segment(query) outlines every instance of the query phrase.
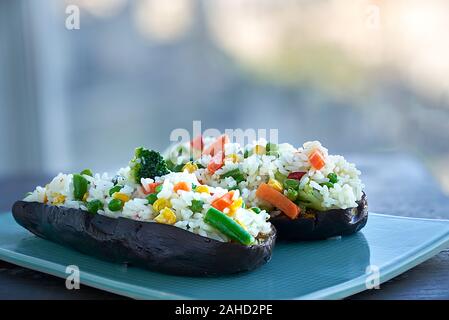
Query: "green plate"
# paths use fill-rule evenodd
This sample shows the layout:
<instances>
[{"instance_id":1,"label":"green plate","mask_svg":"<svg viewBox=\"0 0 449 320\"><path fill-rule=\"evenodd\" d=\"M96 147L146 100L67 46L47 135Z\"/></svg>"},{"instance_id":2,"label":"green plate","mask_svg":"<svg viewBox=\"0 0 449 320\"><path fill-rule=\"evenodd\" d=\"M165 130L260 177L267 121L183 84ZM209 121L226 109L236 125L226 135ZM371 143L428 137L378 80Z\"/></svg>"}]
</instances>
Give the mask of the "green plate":
<instances>
[{"instance_id":1,"label":"green plate","mask_svg":"<svg viewBox=\"0 0 449 320\"><path fill-rule=\"evenodd\" d=\"M0 214L0 259L25 267L65 278L66 267L70 265L79 266L81 283L87 285L129 297L143 299L338 299L357 293L375 285L377 280L381 283L394 277L431 257L449 246L449 221L420 219L371 214L367 225L362 232L348 237L303 243L277 243L271 262L252 272L217 278L198 278L171 276L102 261L45 240L38 238L16 224L10 213Z\"/></svg>"}]
</instances>

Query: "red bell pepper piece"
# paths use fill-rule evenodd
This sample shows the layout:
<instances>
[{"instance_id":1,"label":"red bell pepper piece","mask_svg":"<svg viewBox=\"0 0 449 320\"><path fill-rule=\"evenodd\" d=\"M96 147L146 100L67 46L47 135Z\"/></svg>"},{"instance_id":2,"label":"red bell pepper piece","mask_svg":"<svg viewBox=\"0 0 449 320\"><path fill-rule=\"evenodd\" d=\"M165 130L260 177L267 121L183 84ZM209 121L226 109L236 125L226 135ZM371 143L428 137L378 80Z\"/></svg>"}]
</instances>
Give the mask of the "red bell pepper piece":
<instances>
[{"instance_id":1,"label":"red bell pepper piece","mask_svg":"<svg viewBox=\"0 0 449 320\"><path fill-rule=\"evenodd\" d=\"M290 179L301 180L301 178L307 173L305 172L291 172L291 173L287 175L289 176L286 178Z\"/></svg>"}]
</instances>

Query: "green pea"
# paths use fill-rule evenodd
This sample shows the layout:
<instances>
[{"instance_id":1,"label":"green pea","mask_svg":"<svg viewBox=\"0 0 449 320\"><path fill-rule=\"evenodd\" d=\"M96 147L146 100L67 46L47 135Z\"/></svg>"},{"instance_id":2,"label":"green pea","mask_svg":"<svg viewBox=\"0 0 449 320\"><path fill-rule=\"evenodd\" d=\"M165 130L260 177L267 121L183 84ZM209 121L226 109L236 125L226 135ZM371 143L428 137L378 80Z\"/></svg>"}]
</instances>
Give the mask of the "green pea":
<instances>
[{"instance_id":1,"label":"green pea","mask_svg":"<svg viewBox=\"0 0 449 320\"><path fill-rule=\"evenodd\" d=\"M195 213L198 213L202 211L204 202L200 200L192 200L192 205L190 207L191 211Z\"/></svg>"},{"instance_id":2,"label":"green pea","mask_svg":"<svg viewBox=\"0 0 449 320\"><path fill-rule=\"evenodd\" d=\"M197 187L197 185L192 183L192 190L194 191Z\"/></svg>"},{"instance_id":3,"label":"green pea","mask_svg":"<svg viewBox=\"0 0 449 320\"><path fill-rule=\"evenodd\" d=\"M287 192L287 198L291 200L291 201L295 201L297 199L298 195L298 191L294 189L288 189Z\"/></svg>"},{"instance_id":4,"label":"green pea","mask_svg":"<svg viewBox=\"0 0 449 320\"><path fill-rule=\"evenodd\" d=\"M291 189L295 190L298 189L299 185L299 181L295 179L285 179L283 183L284 188L287 189Z\"/></svg>"},{"instance_id":5,"label":"green pea","mask_svg":"<svg viewBox=\"0 0 449 320\"><path fill-rule=\"evenodd\" d=\"M123 201L122 201L119 199L113 199L109 202L108 206L109 210L114 211L112 212L118 211L122 209L124 205Z\"/></svg>"},{"instance_id":6,"label":"green pea","mask_svg":"<svg viewBox=\"0 0 449 320\"><path fill-rule=\"evenodd\" d=\"M338 181L338 176L334 173L329 173L327 176L327 177L331 183L337 183Z\"/></svg>"},{"instance_id":7,"label":"green pea","mask_svg":"<svg viewBox=\"0 0 449 320\"><path fill-rule=\"evenodd\" d=\"M161 191L163 187L162 185L158 185L157 187L156 185L155 191L157 195L160 191L161 193Z\"/></svg>"},{"instance_id":8,"label":"green pea","mask_svg":"<svg viewBox=\"0 0 449 320\"><path fill-rule=\"evenodd\" d=\"M77 174L74 174L73 176L74 196L75 200L81 201L83 198L88 189L88 180L81 175Z\"/></svg>"},{"instance_id":9,"label":"green pea","mask_svg":"<svg viewBox=\"0 0 449 320\"><path fill-rule=\"evenodd\" d=\"M251 210L257 214L259 214L262 210L260 208L256 207L253 207L249 209Z\"/></svg>"},{"instance_id":10,"label":"green pea","mask_svg":"<svg viewBox=\"0 0 449 320\"><path fill-rule=\"evenodd\" d=\"M95 214L99 211L97 210L101 210L104 208L103 203L99 200L92 200L86 204L87 210L91 213Z\"/></svg>"},{"instance_id":11,"label":"green pea","mask_svg":"<svg viewBox=\"0 0 449 320\"><path fill-rule=\"evenodd\" d=\"M93 177L93 174L91 170L90 169L86 169L82 171L81 171L80 175L86 175L92 177Z\"/></svg>"},{"instance_id":12,"label":"green pea","mask_svg":"<svg viewBox=\"0 0 449 320\"><path fill-rule=\"evenodd\" d=\"M109 196L113 197L112 196L113 194L120 191L123 187L124 186L117 185L113 187L109 190Z\"/></svg>"},{"instance_id":13,"label":"green pea","mask_svg":"<svg viewBox=\"0 0 449 320\"><path fill-rule=\"evenodd\" d=\"M157 194L154 193L149 195L145 198L148 200L149 204L153 205L154 203L158 198L157 199Z\"/></svg>"}]
</instances>

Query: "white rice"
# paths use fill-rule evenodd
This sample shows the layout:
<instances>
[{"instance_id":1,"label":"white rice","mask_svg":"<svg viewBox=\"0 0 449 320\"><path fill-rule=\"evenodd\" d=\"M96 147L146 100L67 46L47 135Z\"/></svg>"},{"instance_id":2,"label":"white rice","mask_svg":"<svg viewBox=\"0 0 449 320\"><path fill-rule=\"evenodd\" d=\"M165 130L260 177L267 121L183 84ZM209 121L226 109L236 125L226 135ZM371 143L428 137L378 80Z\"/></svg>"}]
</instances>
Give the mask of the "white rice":
<instances>
[{"instance_id":1,"label":"white rice","mask_svg":"<svg viewBox=\"0 0 449 320\"><path fill-rule=\"evenodd\" d=\"M156 182L162 183L162 190L157 194L158 199L165 199L170 201L172 210L176 213L176 221L175 226L206 237L220 241L229 241L228 237L204 222L204 217L213 200L226 194L229 190L219 187L209 187L210 193L200 193L193 191L186 191L180 190L176 194L173 190L174 185L181 181L198 186L201 185L195 174L191 174L187 172L171 173L155 179ZM153 222L158 214L148 202L140 186L135 184L129 176L129 168L123 168L118 171L119 180L124 186L119 192L128 195L131 199L125 203L122 210L114 212L108 209L108 204L113 198L109 195L109 191L114 185L111 178L106 174L95 174L94 177L83 176L90 182L86 201L99 200L103 203L104 209L97 212L99 214L114 218L123 217L135 220ZM77 209L87 210L83 201L76 201L73 196L73 175L60 173L45 187L38 187L23 200L30 202L37 202ZM258 214L249 209L239 208L235 214L235 218L255 237L269 233L272 225L268 222L269 215L265 210ZM204 202L202 211L195 213L191 211L192 200L200 200ZM234 200L240 196L239 190L234 192ZM62 195L65 201L58 203L54 203ZM152 183L152 179L144 179L142 183Z\"/></svg>"},{"instance_id":2,"label":"white rice","mask_svg":"<svg viewBox=\"0 0 449 320\"><path fill-rule=\"evenodd\" d=\"M245 202L249 206L267 205L255 197L256 190L260 184L268 182L270 178L274 179L276 171L285 176L293 172L306 172L300 181L300 190L308 186L318 191L322 198L321 207L328 209L339 208L344 209L358 206L356 202L362 198L364 186L360 179L361 172L356 169L355 165L346 161L341 155L329 155L328 150L317 141L305 142L302 147L297 148L287 143L278 144L279 157L262 154L263 155L253 154L244 159L244 150L252 150L256 146L266 146L266 140L261 139L244 147L236 143L228 143L224 145L225 157L224 166L213 174L208 173L207 166L211 159L210 155L205 155L196 161L206 168L195 171L198 181L209 185L228 189L236 187L236 181L231 177L221 179L220 175L237 168L242 172L247 179L238 184ZM309 161L309 155L315 150L319 150L325 159L325 166L320 170L314 170ZM330 172L338 175L338 182L330 189L322 184L330 181L327 177ZM215 140L207 138L205 142L205 148ZM231 155L237 155L238 162L234 163L231 159ZM185 144L182 148L189 149L191 145Z\"/></svg>"}]
</instances>

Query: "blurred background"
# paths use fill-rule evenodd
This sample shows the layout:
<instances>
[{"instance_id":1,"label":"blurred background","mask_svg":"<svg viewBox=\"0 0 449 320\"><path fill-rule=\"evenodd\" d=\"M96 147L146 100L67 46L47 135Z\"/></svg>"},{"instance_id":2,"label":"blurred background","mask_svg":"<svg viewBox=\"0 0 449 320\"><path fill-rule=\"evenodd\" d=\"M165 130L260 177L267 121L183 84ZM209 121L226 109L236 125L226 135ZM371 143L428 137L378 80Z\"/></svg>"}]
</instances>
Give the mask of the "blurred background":
<instances>
[{"instance_id":1,"label":"blurred background","mask_svg":"<svg viewBox=\"0 0 449 320\"><path fill-rule=\"evenodd\" d=\"M449 194L449 2L442 0L313 0L213 0L38 0L0 0L0 175L53 173L90 168L97 171L108 171L126 165L136 146L143 145L160 150L168 145L170 132L176 128L192 129L192 120L201 120L203 128L278 128L280 141L298 145L307 140L320 140L335 154L408 154L421 160L430 170L444 191ZM77 5L80 10L80 30L67 30L67 5Z\"/></svg>"}]
</instances>

